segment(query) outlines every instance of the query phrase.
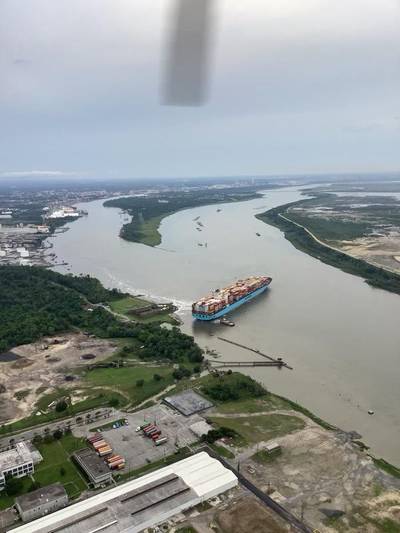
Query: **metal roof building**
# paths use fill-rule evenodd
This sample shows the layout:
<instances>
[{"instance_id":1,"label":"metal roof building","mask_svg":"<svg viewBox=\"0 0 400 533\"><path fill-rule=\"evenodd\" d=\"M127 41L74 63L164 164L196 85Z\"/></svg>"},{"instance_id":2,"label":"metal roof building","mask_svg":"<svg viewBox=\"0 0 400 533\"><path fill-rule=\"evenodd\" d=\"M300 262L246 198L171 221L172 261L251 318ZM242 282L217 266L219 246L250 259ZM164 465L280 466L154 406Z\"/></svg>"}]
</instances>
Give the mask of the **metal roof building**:
<instances>
[{"instance_id":1,"label":"metal roof building","mask_svg":"<svg viewBox=\"0 0 400 533\"><path fill-rule=\"evenodd\" d=\"M12 533L48 533L57 531L57 533L94 533L98 532L111 533L135 533L164 521L172 516L205 500L235 487L238 483L237 477L217 460L212 458L204 451L193 456L121 485L34 521L14 529Z\"/></svg>"},{"instance_id":2,"label":"metal roof building","mask_svg":"<svg viewBox=\"0 0 400 533\"><path fill-rule=\"evenodd\" d=\"M22 495L15 499L15 506L24 522L30 521L62 508L68 504L68 496L62 484L60 483L55 483Z\"/></svg>"},{"instance_id":3,"label":"metal roof building","mask_svg":"<svg viewBox=\"0 0 400 533\"><path fill-rule=\"evenodd\" d=\"M0 491L5 488L6 478L7 476L20 477L26 476L33 473L34 469L34 464L38 462L42 459L40 453L35 450L34 447L26 442L17 442L13 448L0 453Z\"/></svg>"},{"instance_id":4,"label":"metal roof building","mask_svg":"<svg viewBox=\"0 0 400 533\"><path fill-rule=\"evenodd\" d=\"M93 485L96 487L105 484L112 482L112 473L103 460L99 457L95 451L89 448L85 448L74 452L73 457L75 460L84 471Z\"/></svg>"}]
</instances>

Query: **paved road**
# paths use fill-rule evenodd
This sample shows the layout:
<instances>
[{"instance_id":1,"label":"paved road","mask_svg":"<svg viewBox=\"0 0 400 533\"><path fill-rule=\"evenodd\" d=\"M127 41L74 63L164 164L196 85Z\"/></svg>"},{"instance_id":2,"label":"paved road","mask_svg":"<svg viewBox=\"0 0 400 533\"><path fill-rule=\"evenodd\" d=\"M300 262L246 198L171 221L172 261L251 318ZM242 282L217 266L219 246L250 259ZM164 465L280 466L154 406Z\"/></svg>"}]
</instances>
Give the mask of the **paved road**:
<instances>
[{"instance_id":1,"label":"paved road","mask_svg":"<svg viewBox=\"0 0 400 533\"><path fill-rule=\"evenodd\" d=\"M53 422L42 424L29 429L14 433L4 437L0 438L0 450L6 450L10 445L10 440L17 442L33 439L35 435L39 434L43 436L45 428L48 428L51 434L58 428L64 428L68 426L72 429L79 427L83 427L90 426L93 421L96 420L96 425L100 425L104 423L104 420L122 418L124 414L112 408L102 408L94 410L80 413L74 416L68 418L57 420ZM76 422L77 418L82 418L82 423L78 424ZM99 413L98 417L95 417L95 413ZM87 417L88 413L92 415L92 417Z\"/></svg>"}]
</instances>

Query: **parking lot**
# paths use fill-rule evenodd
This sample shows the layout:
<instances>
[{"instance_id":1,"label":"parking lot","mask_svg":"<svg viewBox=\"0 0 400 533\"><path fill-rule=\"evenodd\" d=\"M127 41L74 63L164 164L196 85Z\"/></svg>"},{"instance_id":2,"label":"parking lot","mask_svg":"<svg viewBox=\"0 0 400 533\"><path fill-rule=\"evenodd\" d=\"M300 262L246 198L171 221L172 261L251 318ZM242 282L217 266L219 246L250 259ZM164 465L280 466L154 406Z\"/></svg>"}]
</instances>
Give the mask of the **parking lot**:
<instances>
[{"instance_id":1,"label":"parking lot","mask_svg":"<svg viewBox=\"0 0 400 533\"><path fill-rule=\"evenodd\" d=\"M150 462L156 461L172 454L179 448L189 445L197 441L198 437L189 429L191 425L202 420L202 416L196 415L186 417L165 405L161 404L135 413L124 413L124 417L128 420L128 424L115 429L106 429L101 431L105 440L110 444L116 454L122 455L126 461L125 471L136 469ZM150 422L158 427L162 432L161 436L168 439L166 443L156 446L150 438L144 436L142 431L136 431L137 427L143 425L144 421ZM86 436L93 435L93 433L86 433ZM95 424L90 426L95 429Z\"/></svg>"}]
</instances>

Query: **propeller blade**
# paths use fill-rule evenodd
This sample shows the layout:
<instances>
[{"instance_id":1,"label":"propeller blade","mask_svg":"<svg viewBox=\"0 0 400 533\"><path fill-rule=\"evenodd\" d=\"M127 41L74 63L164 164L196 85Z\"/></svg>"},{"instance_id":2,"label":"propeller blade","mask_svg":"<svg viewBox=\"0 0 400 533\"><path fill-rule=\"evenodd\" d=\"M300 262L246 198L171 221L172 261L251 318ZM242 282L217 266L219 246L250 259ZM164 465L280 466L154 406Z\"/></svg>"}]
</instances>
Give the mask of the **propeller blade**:
<instances>
[{"instance_id":1,"label":"propeller blade","mask_svg":"<svg viewBox=\"0 0 400 533\"><path fill-rule=\"evenodd\" d=\"M211 34L213 22L213 10L215 0L174 0L169 38L162 90L162 103L166 105L189 106L197 106L205 103L207 95L211 49Z\"/></svg>"}]
</instances>

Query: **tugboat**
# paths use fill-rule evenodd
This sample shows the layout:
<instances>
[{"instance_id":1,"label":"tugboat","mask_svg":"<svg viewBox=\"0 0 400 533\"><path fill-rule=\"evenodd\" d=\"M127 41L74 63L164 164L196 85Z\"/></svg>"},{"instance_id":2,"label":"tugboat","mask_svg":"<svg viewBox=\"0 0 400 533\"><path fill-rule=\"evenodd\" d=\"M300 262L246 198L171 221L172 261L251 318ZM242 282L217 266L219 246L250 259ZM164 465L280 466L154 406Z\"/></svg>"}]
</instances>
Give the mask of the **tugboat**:
<instances>
[{"instance_id":1,"label":"tugboat","mask_svg":"<svg viewBox=\"0 0 400 533\"><path fill-rule=\"evenodd\" d=\"M225 317L222 317L220 320L220 324L223 325L233 327L235 326L235 323L232 321L231 321Z\"/></svg>"}]
</instances>

